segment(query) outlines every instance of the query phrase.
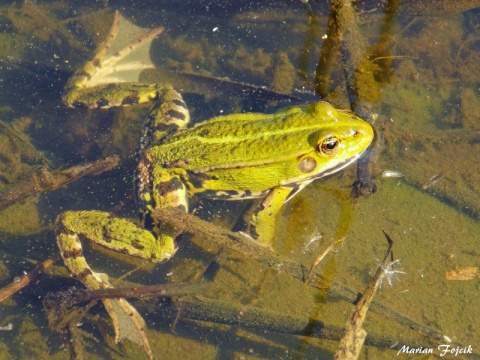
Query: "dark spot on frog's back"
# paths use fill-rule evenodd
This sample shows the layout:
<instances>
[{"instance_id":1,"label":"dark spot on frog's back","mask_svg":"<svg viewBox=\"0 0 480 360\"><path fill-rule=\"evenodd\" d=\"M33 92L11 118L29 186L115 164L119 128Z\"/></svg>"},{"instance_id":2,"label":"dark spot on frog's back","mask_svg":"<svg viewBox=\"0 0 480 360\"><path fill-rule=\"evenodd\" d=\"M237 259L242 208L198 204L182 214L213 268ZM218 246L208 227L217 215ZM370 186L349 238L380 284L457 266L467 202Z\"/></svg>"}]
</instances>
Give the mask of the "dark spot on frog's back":
<instances>
[{"instance_id":1,"label":"dark spot on frog's back","mask_svg":"<svg viewBox=\"0 0 480 360\"><path fill-rule=\"evenodd\" d=\"M188 184L197 189L201 189L203 186L204 181L208 179L215 180L215 177L202 173L198 173L190 172L189 174L188 181L187 179Z\"/></svg>"},{"instance_id":2,"label":"dark spot on frog's back","mask_svg":"<svg viewBox=\"0 0 480 360\"><path fill-rule=\"evenodd\" d=\"M167 124L160 122L159 122L155 124L155 130L160 132L164 132L167 135L175 133L178 129L178 126L175 124Z\"/></svg>"},{"instance_id":3,"label":"dark spot on frog's back","mask_svg":"<svg viewBox=\"0 0 480 360\"><path fill-rule=\"evenodd\" d=\"M187 210L185 206L186 205L181 204L177 205L176 207L173 207L183 212L187 212Z\"/></svg>"},{"instance_id":4,"label":"dark spot on frog's back","mask_svg":"<svg viewBox=\"0 0 480 360\"><path fill-rule=\"evenodd\" d=\"M176 99L172 101L174 104L185 109L187 109L187 107L185 103L184 101L183 103L183 101L179 99Z\"/></svg>"},{"instance_id":5,"label":"dark spot on frog's back","mask_svg":"<svg viewBox=\"0 0 480 360\"><path fill-rule=\"evenodd\" d=\"M96 57L92 60L92 65L94 65L96 67L100 67L101 59L102 58Z\"/></svg>"},{"instance_id":6,"label":"dark spot on frog's back","mask_svg":"<svg viewBox=\"0 0 480 360\"><path fill-rule=\"evenodd\" d=\"M76 259L83 256L83 253L81 249L72 249L74 250L67 251L63 251L62 254L63 258L74 259Z\"/></svg>"},{"instance_id":7,"label":"dark spot on frog's back","mask_svg":"<svg viewBox=\"0 0 480 360\"><path fill-rule=\"evenodd\" d=\"M138 96L134 95L130 95L125 97L122 99L122 105L134 105L138 104Z\"/></svg>"},{"instance_id":8,"label":"dark spot on frog's back","mask_svg":"<svg viewBox=\"0 0 480 360\"><path fill-rule=\"evenodd\" d=\"M103 98L101 99L96 102L96 106L99 108L108 107L110 104L111 103L107 100Z\"/></svg>"},{"instance_id":9,"label":"dark spot on frog's back","mask_svg":"<svg viewBox=\"0 0 480 360\"><path fill-rule=\"evenodd\" d=\"M175 178L174 178L169 181L164 182L160 183L156 186L156 190L157 190L159 194L164 195L177 190L183 189L183 184L179 179Z\"/></svg>"},{"instance_id":10,"label":"dark spot on frog's back","mask_svg":"<svg viewBox=\"0 0 480 360\"><path fill-rule=\"evenodd\" d=\"M185 120L185 114L179 111L173 110L175 109L170 109L167 113L168 116L181 120Z\"/></svg>"},{"instance_id":11,"label":"dark spot on frog's back","mask_svg":"<svg viewBox=\"0 0 480 360\"><path fill-rule=\"evenodd\" d=\"M131 243L131 246L136 249L139 250L144 250L145 247L137 240L133 240Z\"/></svg>"},{"instance_id":12,"label":"dark spot on frog's back","mask_svg":"<svg viewBox=\"0 0 480 360\"><path fill-rule=\"evenodd\" d=\"M110 232L108 228L103 227L102 232L102 240L106 243L110 243L112 242L111 235L111 230Z\"/></svg>"},{"instance_id":13,"label":"dark spot on frog's back","mask_svg":"<svg viewBox=\"0 0 480 360\"><path fill-rule=\"evenodd\" d=\"M76 276L81 282L82 280L85 281L89 276L93 275L93 273L90 269L86 268L80 272L76 274Z\"/></svg>"},{"instance_id":14,"label":"dark spot on frog's back","mask_svg":"<svg viewBox=\"0 0 480 360\"><path fill-rule=\"evenodd\" d=\"M238 199L249 198L252 196L252 192L250 190L240 191L231 190L223 191L217 191L209 190L211 191L206 191L202 193L202 197L220 200L225 200Z\"/></svg>"},{"instance_id":15,"label":"dark spot on frog's back","mask_svg":"<svg viewBox=\"0 0 480 360\"><path fill-rule=\"evenodd\" d=\"M87 78L87 81L91 79L91 74L85 71L81 71L75 74L77 75L74 76L82 78L83 76L86 80Z\"/></svg>"}]
</instances>

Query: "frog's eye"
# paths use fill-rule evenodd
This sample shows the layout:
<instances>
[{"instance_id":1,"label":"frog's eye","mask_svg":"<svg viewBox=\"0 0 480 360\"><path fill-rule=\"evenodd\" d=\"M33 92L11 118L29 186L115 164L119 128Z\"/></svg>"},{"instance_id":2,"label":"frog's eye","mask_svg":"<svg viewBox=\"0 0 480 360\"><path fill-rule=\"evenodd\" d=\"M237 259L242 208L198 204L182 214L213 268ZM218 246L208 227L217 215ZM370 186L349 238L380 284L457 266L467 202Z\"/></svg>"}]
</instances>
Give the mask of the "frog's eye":
<instances>
[{"instance_id":1,"label":"frog's eye","mask_svg":"<svg viewBox=\"0 0 480 360\"><path fill-rule=\"evenodd\" d=\"M336 154L338 150L338 146L340 142L338 138L334 136L330 136L323 140L318 146L318 150L324 154L327 155L332 155Z\"/></svg>"}]
</instances>

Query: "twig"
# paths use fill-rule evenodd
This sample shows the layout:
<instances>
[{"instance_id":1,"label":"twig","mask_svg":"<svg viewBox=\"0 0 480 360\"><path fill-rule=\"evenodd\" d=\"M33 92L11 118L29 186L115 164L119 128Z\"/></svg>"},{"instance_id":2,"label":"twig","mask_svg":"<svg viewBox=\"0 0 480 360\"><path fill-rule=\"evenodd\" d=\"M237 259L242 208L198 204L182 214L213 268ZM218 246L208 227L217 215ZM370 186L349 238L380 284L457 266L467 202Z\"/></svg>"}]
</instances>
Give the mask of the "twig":
<instances>
[{"instance_id":1,"label":"twig","mask_svg":"<svg viewBox=\"0 0 480 360\"><path fill-rule=\"evenodd\" d=\"M41 168L28 179L22 182L13 188L4 191L0 193L0 211L30 196L36 195L47 191L51 191L61 187L86 175L97 175L105 171L110 170L119 165L119 160L118 156L112 156L95 162L77 166L64 170L55 170L51 172L44 167Z\"/></svg>"},{"instance_id":2,"label":"twig","mask_svg":"<svg viewBox=\"0 0 480 360\"><path fill-rule=\"evenodd\" d=\"M310 277L314 268L324 259L326 255L332 251L336 245L344 241L346 237L342 237L330 243L330 244L317 258L314 262L309 271L309 272L306 277L304 282L306 283Z\"/></svg>"},{"instance_id":3,"label":"twig","mask_svg":"<svg viewBox=\"0 0 480 360\"><path fill-rule=\"evenodd\" d=\"M198 293L204 290L207 285L206 283L192 284L167 284L144 286L115 288L96 290L87 290L87 289L78 291L53 294L56 296L61 295L62 301L67 307L71 307L79 303L97 300L120 298L132 298L141 299L157 297L168 297Z\"/></svg>"},{"instance_id":4,"label":"twig","mask_svg":"<svg viewBox=\"0 0 480 360\"><path fill-rule=\"evenodd\" d=\"M286 334L339 341L345 332L343 328L325 324L319 320L302 317L287 315L254 306L247 306L235 303L206 298L201 296L176 298L172 300L174 308L172 311L181 311L181 316L178 320L179 322L188 320L203 321L257 330L261 332L269 331ZM408 344L413 348L432 346L437 346L437 343L415 339L407 339L369 332L364 344L386 349L400 349L403 344Z\"/></svg>"},{"instance_id":5,"label":"twig","mask_svg":"<svg viewBox=\"0 0 480 360\"><path fill-rule=\"evenodd\" d=\"M369 307L377 290L386 274L386 269L388 268L387 261L391 253L393 242L389 236L384 232L389 245L386 254L375 275L366 290L365 290L357 304L354 312L347 322L345 329L347 331L341 340L334 357L336 359L354 360L358 358L361 349L366 339L367 333L362 327L364 321Z\"/></svg>"},{"instance_id":6,"label":"twig","mask_svg":"<svg viewBox=\"0 0 480 360\"><path fill-rule=\"evenodd\" d=\"M37 278L40 274L44 272L53 265L56 261L60 259L60 255L49 259L37 266L31 271L20 277L16 277L13 282L6 286L0 289L0 302L2 302L26 286L33 280Z\"/></svg>"}]
</instances>

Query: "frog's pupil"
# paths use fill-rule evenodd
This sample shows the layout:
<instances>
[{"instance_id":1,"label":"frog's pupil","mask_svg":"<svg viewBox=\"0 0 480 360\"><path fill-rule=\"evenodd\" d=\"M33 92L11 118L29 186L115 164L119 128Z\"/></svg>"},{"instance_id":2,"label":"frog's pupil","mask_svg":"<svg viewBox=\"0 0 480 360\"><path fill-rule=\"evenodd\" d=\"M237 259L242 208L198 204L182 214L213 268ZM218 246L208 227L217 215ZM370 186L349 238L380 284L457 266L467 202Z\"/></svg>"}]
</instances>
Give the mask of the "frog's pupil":
<instances>
[{"instance_id":1,"label":"frog's pupil","mask_svg":"<svg viewBox=\"0 0 480 360\"><path fill-rule=\"evenodd\" d=\"M336 147L337 143L336 141L331 141L333 142L330 142L326 144L326 148L329 150L333 150Z\"/></svg>"}]
</instances>

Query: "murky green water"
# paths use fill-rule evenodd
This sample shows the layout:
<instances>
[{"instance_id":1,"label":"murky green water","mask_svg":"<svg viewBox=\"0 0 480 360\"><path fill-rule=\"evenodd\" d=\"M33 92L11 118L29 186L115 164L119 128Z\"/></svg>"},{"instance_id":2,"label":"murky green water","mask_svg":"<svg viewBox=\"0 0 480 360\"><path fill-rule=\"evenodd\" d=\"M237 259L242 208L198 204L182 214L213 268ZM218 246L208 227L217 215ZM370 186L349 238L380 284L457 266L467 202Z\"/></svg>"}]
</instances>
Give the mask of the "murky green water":
<instances>
[{"instance_id":1,"label":"murky green water","mask_svg":"<svg viewBox=\"0 0 480 360\"><path fill-rule=\"evenodd\" d=\"M348 196L355 174L355 167L309 186L287 204L281 217L275 251L308 269L329 243L345 235L345 240L317 266L316 272L359 293L366 288L387 248L382 229L393 238L397 277L384 283L374 299L399 315L393 319L373 305L364 326L377 346L364 346L360 358L393 358L399 351L387 349L392 345L425 346L440 356L439 346L449 342L432 338L398 323L406 318L442 333L461 347L480 353L480 337L478 297L480 282L479 276L463 281L446 280L446 271L480 266L478 245L480 238L480 177L477 164L480 142L480 45L479 10L472 1L452 8L447 2L422 2L422 7L414 2L404 2L393 17L384 14L381 7L368 6L358 11L361 28L373 66L367 70L361 93L379 115L375 123L379 136L379 156L375 159L376 193L354 202ZM37 264L57 254L52 225L56 216L66 209L99 209L130 217L137 216L131 197L135 147L148 106L106 110L67 109L61 102L62 89L72 72L92 56L93 50L106 37L114 10L141 28L165 27L167 31L154 41L149 55L156 69L140 75L148 81L168 81L183 93L196 121L236 111L273 111L287 102L274 102L272 93L255 94L241 82L310 101L314 98L315 72L327 31L328 5L312 3L269 1L260 4L212 1L116 2L77 2L73 5L52 1L0 5L0 180L0 192L27 180L38 167L64 168L118 154L122 165L101 175L84 177L65 187L20 202L0 212L0 287L5 286ZM187 309L176 316L168 301L146 300L134 303L146 319L149 337L155 357L173 359L315 359L332 358L338 341L314 339L313 319L323 321L327 327L343 328L354 307L333 289L304 286L285 266L270 267L228 250L212 283L201 295L219 301L216 305L234 312L211 321L190 320ZM0 305L0 359L69 358L73 350L87 358L140 358L143 350L128 343L116 347L106 314L99 304L60 333L49 326L43 301L48 293L83 287L68 276L60 263ZM195 280L212 260L218 248L206 239L184 239L176 256L167 263L135 273L126 280L142 284L181 283ZM137 266L94 248L86 253L94 268L117 277ZM338 107L349 107L341 57L333 61L328 99ZM199 205L214 223L226 218L233 223L241 206L230 203L206 202ZM255 310L267 310L254 323L232 326L218 322L240 321ZM445 358L474 358L475 354L448 354ZM404 177L382 177L384 171L399 171ZM121 41L128 42L129 30L119 29ZM417 358L422 356L400 353L397 358ZM380 31L391 31L385 43ZM276 323L291 315L281 327Z\"/></svg>"}]
</instances>

